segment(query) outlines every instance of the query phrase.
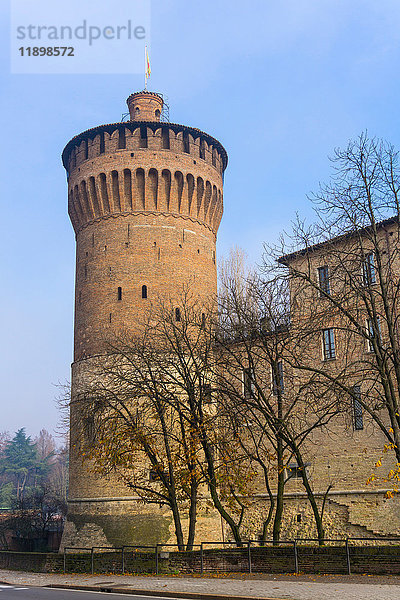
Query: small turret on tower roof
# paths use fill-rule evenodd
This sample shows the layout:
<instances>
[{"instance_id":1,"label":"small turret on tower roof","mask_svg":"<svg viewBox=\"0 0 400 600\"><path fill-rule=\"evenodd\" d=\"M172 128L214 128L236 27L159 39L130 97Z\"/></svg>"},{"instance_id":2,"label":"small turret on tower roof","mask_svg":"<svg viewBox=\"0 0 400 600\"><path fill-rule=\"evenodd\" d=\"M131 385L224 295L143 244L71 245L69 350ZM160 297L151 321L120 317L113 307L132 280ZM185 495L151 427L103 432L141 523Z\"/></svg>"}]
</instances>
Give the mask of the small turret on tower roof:
<instances>
[{"instance_id":1,"label":"small turret on tower roof","mask_svg":"<svg viewBox=\"0 0 400 600\"><path fill-rule=\"evenodd\" d=\"M145 90L131 94L128 98L127 101L131 121L160 121L164 101L161 95L157 93Z\"/></svg>"}]
</instances>

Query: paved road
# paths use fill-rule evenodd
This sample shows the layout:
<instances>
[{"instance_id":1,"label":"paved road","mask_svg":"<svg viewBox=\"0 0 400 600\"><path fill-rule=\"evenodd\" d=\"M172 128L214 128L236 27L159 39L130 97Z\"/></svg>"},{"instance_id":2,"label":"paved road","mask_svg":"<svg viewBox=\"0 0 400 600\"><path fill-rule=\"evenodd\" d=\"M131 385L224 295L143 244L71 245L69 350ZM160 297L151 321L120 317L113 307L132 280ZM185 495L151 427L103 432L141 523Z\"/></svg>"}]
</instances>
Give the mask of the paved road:
<instances>
[{"instance_id":1,"label":"paved road","mask_svg":"<svg viewBox=\"0 0 400 600\"><path fill-rule=\"evenodd\" d=\"M94 600L104 597L104 592L77 591L69 590L48 589L37 587L29 587L0 585L0 600L90 600L90 594ZM108 600L120 600L124 598L135 600L171 600L171 598L165 599L158 597L118 594L107 593L105 597Z\"/></svg>"},{"instance_id":2,"label":"paved road","mask_svg":"<svg viewBox=\"0 0 400 600\"><path fill-rule=\"evenodd\" d=\"M149 596L143 596L144 593L159 593L161 598L168 593L181 595L181 598L194 593L201 595L222 595L228 598L248 596L261 599L270 598L288 600L400 600L400 577L337 576L261 576L244 576L239 578L183 577L160 577L89 575L27 573L12 571L0 570L0 581L11 585L0 589L0 600L91 600L99 600L102 596L98 592L76 591L42 588L52 584L105 587L116 587L135 590L133 595L109 593L102 598L120 600L131 598L149 600Z\"/></svg>"}]
</instances>

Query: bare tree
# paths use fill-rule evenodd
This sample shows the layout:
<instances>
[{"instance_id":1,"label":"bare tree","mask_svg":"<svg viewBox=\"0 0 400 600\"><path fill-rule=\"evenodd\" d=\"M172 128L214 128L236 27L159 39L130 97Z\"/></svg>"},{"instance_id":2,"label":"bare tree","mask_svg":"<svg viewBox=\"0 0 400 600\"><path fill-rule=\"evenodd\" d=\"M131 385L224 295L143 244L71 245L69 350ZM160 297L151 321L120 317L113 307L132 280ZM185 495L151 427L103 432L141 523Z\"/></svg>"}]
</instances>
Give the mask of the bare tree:
<instances>
[{"instance_id":1,"label":"bare tree","mask_svg":"<svg viewBox=\"0 0 400 600\"><path fill-rule=\"evenodd\" d=\"M322 522L325 502L318 506L309 478L307 468L307 457L309 450L309 441L316 429L326 427L330 421L340 411L337 395L324 389L316 377L301 378L291 364L299 342L289 323L289 301L287 280L277 275L266 279L249 272L242 272L242 284L237 285L238 274L227 277L225 272L220 300L219 349L219 370L222 389L226 399L225 408L234 427L237 422L238 436L254 462L261 467L270 503L270 507L263 526L263 540L268 526L273 517L273 539L279 542L284 506L284 490L290 463L294 459L314 514L319 540L323 542L324 534ZM236 270L238 262L233 260L231 269ZM271 473L275 479L271 486ZM276 490L276 501L272 490Z\"/></svg>"},{"instance_id":2,"label":"bare tree","mask_svg":"<svg viewBox=\"0 0 400 600\"><path fill-rule=\"evenodd\" d=\"M97 472L104 474L113 472L128 486L136 491L145 501L164 503L170 507L174 520L176 537L179 547L184 548L182 515L188 513L189 527L186 548L191 549L194 542L199 490L207 491L216 509L227 523L237 544L242 544L240 530L247 504L243 499L251 478L247 459L237 444L235 452L230 438L219 421L218 406L218 388L215 377L215 316L212 301L208 303L193 296L188 290L184 290L179 302L164 300L155 301L141 331L133 335L118 333L113 341L109 341L107 354L99 359L91 382L73 402L82 407L77 412L91 431L82 450Z\"/></svg>"},{"instance_id":3,"label":"bare tree","mask_svg":"<svg viewBox=\"0 0 400 600\"><path fill-rule=\"evenodd\" d=\"M42 429L39 434L34 440L36 448L37 456L39 460L48 460L54 456L56 449L56 444L54 438L46 429Z\"/></svg>"},{"instance_id":4,"label":"bare tree","mask_svg":"<svg viewBox=\"0 0 400 600\"><path fill-rule=\"evenodd\" d=\"M291 329L304 339L292 356L291 365L307 377L317 378L322 388L342 396L348 412L353 411L355 420L362 412L377 426L386 440L385 449L393 455L397 466L391 470L391 479L397 478L400 459L400 410L399 285L400 253L399 202L400 176L398 154L389 143L371 138L365 132L358 139L349 142L347 148L336 150L332 159L333 171L331 181L312 196L317 218L316 224L308 228L298 219L290 236L277 249L266 249L265 270L270 271L271 258L278 258L283 271L282 276L288 279L291 292Z\"/></svg>"}]
</instances>

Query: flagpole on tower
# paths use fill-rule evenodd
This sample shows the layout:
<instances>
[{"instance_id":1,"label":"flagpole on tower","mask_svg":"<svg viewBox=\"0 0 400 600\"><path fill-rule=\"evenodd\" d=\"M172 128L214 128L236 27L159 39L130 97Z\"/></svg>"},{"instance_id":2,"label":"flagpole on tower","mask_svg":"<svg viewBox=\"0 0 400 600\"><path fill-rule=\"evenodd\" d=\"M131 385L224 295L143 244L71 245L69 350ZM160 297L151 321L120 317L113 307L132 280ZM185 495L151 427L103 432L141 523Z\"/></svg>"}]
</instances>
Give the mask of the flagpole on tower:
<instances>
[{"instance_id":1,"label":"flagpole on tower","mask_svg":"<svg viewBox=\"0 0 400 600\"><path fill-rule=\"evenodd\" d=\"M147 45L145 45L145 90L147 90Z\"/></svg>"},{"instance_id":2,"label":"flagpole on tower","mask_svg":"<svg viewBox=\"0 0 400 600\"><path fill-rule=\"evenodd\" d=\"M145 45L145 90L147 90L147 81L151 74L151 69L148 51L147 49L147 45Z\"/></svg>"}]
</instances>

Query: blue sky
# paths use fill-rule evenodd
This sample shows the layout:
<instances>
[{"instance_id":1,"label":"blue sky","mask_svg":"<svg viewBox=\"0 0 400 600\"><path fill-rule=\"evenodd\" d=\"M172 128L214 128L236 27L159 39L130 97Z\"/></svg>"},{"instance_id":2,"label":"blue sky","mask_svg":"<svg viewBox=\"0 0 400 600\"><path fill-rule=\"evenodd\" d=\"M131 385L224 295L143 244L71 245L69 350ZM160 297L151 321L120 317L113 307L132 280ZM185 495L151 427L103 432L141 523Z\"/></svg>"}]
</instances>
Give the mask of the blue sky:
<instances>
[{"instance_id":1,"label":"blue sky","mask_svg":"<svg viewBox=\"0 0 400 600\"><path fill-rule=\"evenodd\" d=\"M275 240L281 230L287 228L296 211L311 219L312 215L306 195L330 176L328 155L367 128L370 134L386 138L400 149L400 3L396 0L298 0L248 0L244 4L223 0L152 0L151 73L149 88L164 93L169 99L172 121L204 129L223 143L230 157L225 179L225 211L219 233L218 254L225 254L233 244L243 247L255 263L261 258L262 242ZM0 112L2 118L1 171L1 322L1 410L0 429L13 431L24 426L33 435L43 427L53 431L58 419L55 403L58 382L68 381L72 350L74 267L74 235L67 216L66 181L59 154L71 136L98 124L117 121L126 110L125 99L132 92L143 88L142 75L11 75L9 65L9 9L4 0L1 5ZM89 17L96 4L87 0ZM60 3L60 10L67 10L68 3Z\"/></svg>"}]
</instances>

